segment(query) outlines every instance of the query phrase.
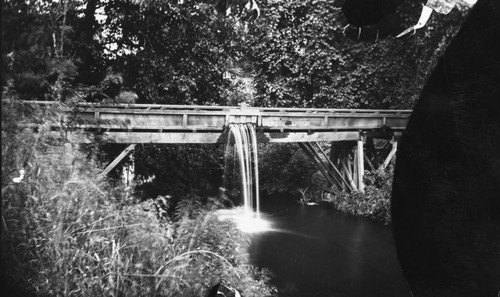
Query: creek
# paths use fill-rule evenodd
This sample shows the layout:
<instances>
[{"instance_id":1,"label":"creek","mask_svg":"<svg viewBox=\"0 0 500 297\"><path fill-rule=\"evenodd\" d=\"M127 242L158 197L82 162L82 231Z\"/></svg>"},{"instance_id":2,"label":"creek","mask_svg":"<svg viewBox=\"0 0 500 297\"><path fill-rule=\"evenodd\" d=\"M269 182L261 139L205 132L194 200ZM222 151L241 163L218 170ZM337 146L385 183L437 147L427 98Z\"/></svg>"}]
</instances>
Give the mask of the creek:
<instances>
[{"instance_id":1,"label":"creek","mask_svg":"<svg viewBox=\"0 0 500 297\"><path fill-rule=\"evenodd\" d=\"M390 227L362 218L346 215L324 206L299 206L291 196L262 197L261 202L262 215L272 222L272 231L253 234L249 250L251 263L256 266L268 269L273 275L272 282L278 289L278 296L297 297L319 296L324 297L410 297L411 295L397 260Z\"/></svg>"}]
</instances>

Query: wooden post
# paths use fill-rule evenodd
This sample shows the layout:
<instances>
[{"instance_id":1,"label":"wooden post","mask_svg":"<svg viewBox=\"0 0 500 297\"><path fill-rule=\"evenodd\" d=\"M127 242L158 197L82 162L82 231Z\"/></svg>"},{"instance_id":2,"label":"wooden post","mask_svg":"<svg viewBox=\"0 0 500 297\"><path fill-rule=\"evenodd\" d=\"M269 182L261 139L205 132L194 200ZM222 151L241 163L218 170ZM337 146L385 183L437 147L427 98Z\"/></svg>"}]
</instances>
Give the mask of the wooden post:
<instances>
[{"instance_id":1,"label":"wooden post","mask_svg":"<svg viewBox=\"0 0 500 297\"><path fill-rule=\"evenodd\" d=\"M114 160L109 164L101 174L101 177L103 177L107 175L122 159L126 156L135 148L136 144L131 144Z\"/></svg>"},{"instance_id":2,"label":"wooden post","mask_svg":"<svg viewBox=\"0 0 500 297\"><path fill-rule=\"evenodd\" d=\"M353 157L353 161L352 168L353 166L352 176L354 181L356 185L358 190L360 185L359 180L358 169L359 165L358 160L358 148L359 147L355 146L352 151Z\"/></svg>"},{"instance_id":3,"label":"wooden post","mask_svg":"<svg viewBox=\"0 0 500 297\"><path fill-rule=\"evenodd\" d=\"M360 137L360 138L357 142L357 156L356 160L357 162L357 170L358 190L362 193L364 193L364 184L363 180L364 174L364 156L363 158L364 153L363 146L364 142L362 137Z\"/></svg>"}]
</instances>

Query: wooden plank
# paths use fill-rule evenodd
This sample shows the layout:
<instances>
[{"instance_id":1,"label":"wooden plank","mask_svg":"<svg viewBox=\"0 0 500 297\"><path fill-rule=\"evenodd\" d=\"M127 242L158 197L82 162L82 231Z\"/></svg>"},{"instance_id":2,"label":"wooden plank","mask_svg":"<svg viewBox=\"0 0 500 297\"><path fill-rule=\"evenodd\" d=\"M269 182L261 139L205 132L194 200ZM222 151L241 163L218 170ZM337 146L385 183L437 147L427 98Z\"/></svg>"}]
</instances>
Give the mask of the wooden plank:
<instances>
[{"instance_id":1,"label":"wooden plank","mask_svg":"<svg viewBox=\"0 0 500 297\"><path fill-rule=\"evenodd\" d=\"M167 130L186 130L188 131L193 129L202 130L218 130L222 131L224 129L226 121L225 117L221 116L220 118L205 119L200 121L189 122L185 125L183 125L181 116L177 119L162 119L159 121L153 118L149 119L145 118L140 119L134 118L115 120L108 119L103 122L97 122L94 124L84 124L78 125L78 129L95 129L99 128L106 129L116 129L151 130L156 130L160 129ZM268 131L287 131L291 132L298 131L311 131L315 132L336 131L357 131L367 129L367 130L382 128L380 127L367 125L363 127L358 125L348 126L338 126L322 127L304 126L263 126L257 127L261 130ZM256 123L256 118L254 118L249 121L235 119L231 122L247 122ZM387 132L387 137L390 137L394 134L391 132ZM59 127L58 123L55 127Z\"/></svg>"},{"instance_id":2,"label":"wooden plank","mask_svg":"<svg viewBox=\"0 0 500 297\"><path fill-rule=\"evenodd\" d=\"M136 144L131 144L114 160L107 166L101 174L101 176L105 176L125 157L135 148Z\"/></svg>"},{"instance_id":3,"label":"wooden plank","mask_svg":"<svg viewBox=\"0 0 500 297\"><path fill-rule=\"evenodd\" d=\"M161 128L154 132L108 132L100 132L96 134L89 132L76 131L64 133L69 141L75 143L90 143L92 139L98 139L99 141L113 143L168 143L172 144L191 143L195 144L198 143L226 143L227 139L222 132L160 132ZM258 142L263 143L280 143L303 142L332 141L354 140L357 136L356 132L319 132L311 134L304 132L296 133L258 132ZM56 137L61 135L60 131L49 132Z\"/></svg>"},{"instance_id":4,"label":"wooden plank","mask_svg":"<svg viewBox=\"0 0 500 297\"><path fill-rule=\"evenodd\" d=\"M259 141L262 142L280 143L283 142L312 142L335 141L339 141L356 140L355 137L359 137L359 132L316 132L312 133L304 132L282 132L284 133L276 132L264 132L263 135L269 139L266 141Z\"/></svg>"}]
</instances>

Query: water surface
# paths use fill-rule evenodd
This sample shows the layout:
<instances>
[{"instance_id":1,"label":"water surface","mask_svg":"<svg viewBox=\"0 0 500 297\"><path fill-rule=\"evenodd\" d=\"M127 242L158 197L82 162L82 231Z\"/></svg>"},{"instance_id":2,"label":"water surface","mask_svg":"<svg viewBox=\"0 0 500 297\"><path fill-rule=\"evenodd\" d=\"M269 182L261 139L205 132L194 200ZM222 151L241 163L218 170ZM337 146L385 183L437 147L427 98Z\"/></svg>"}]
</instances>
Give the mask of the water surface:
<instances>
[{"instance_id":1,"label":"water surface","mask_svg":"<svg viewBox=\"0 0 500 297\"><path fill-rule=\"evenodd\" d=\"M298 206L292 197L265 197L261 200L263 213L273 220L273 228L279 230L254 235L249 251L252 264L269 269L274 274L273 281L278 288L279 296L289 296L306 297L310 296L335 297L411 297L397 260L390 227L361 218L352 217L322 206Z\"/></svg>"}]
</instances>

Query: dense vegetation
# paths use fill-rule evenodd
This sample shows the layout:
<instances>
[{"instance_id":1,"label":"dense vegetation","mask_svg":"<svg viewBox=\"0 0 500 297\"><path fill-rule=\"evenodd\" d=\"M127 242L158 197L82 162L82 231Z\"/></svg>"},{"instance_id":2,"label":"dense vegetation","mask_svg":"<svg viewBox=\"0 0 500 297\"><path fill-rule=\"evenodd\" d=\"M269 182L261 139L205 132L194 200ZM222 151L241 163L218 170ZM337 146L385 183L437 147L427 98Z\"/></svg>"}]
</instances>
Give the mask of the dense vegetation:
<instances>
[{"instance_id":1,"label":"dense vegetation","mask_svg":"<svg viewBox=\"0 0 500 297\"><path fill-rule=\"evenodd\" d=\"M2 7L2 73L2 86L16 91L22 99L63 100L75 99L96 100L100 92L112 96L115 90L109 84L109 74L121 74L124 89L132 90L139 95L139 102L198 104L236 104L235 100L247 99L260 106L411 108L430 68L462 21L464 12L454 10L449 15L432 18L429 25L410 38L402 39L389 38L415 22L420 10L419 3L406 3L399 9L396 25L357 29L349 27L339 8L330 1L270 0L259 1L263 15L253 23L246 23L236 16L225 18L215 14L210 1L138 1L126 0L112 1L86 0L46 1L29 5L22 0L9 0ZM238 67L255 78L255 99L238 96L238 81L224 79L223 73L232 67Z\"/></svg>"},{"instance_id":2,"label":"dense vegetation","mask_svg":"<svg viewBox=\"0 0 500 297\"><path fill-rule=\"evenodd\" d=\"M137 94L137 103L235 105L243 101L256 106L359 108L411 108L430 69L462 21L464 12L455 10L447 16L432 18L426 27L413 36L401 39L390 38L416 21L420 7L419 3L405 3L397 12L397 24L383 24L376 28L350 28L333 0L260 0L262 16L253 23L246 23L238 16L223 17L214 13L212 0L175 1L147 0L85 0L39 1L7 0L2 5L2 97L13 100L53 100L69 106L78 101L119 100L121 94ZM273 293L265 284L266 276L245 265L245 259L239 252L245 240L230 224L215 221L211 210L220 200L208 198L206 205L197 205L192 198L204 194L216 195L223 183L224 155L222 146L173 146L139 145L135 153L137 181L154 180L137 188L135 193L98 176L99 166L119 153L120 147L97 144L79 151L60 138L18 130L14 124L32 112L12 106L2 109L2 263L3 272L27 290L52 295L167 295L199 296L208 285L220 279L230 282L248 296L264 296ZM299 150L289 145L260 146L262 189L270 193L286 191L321 196L321 178ZM378 171L367 175L366 194L323 195L337 208L387 221L390 173ZM162 223L148 211L147 199L168 194L174 195L167 222ZM243 74L253 79L251 90L240 80L224 79L224 73L234 68L241 69ZM37 118L39 122L59 118L58 110L51 115ZM26 171L21 182L12 183L22 169Z\"/></svg>"},{"instance_id":3,"label":"dense vegetation","mask_svg":"<svg viewBox=\"0 0 500 297\"><path fill-rule=\"evenodd\" d=\"M365 188L364 193L358 192L349 193L341 192L333 194L329 193L324 194L322 202L343 212L354 215L366 217L387 224L391 223L391 198L393 174L393 168L391 165L388 169L380 169L370 172L366 170L364 178Z\"/></svg>"},{"instance_id":4,"label":"dense vegetation","mask_svg":"<svg viewBox=\"0 0 500 297\"><path fill-rule=\"evenodd\" d=\"M27 109L21 105L3 105L2 113L2 273L3 293L16 293L25 297L33 294L44 296L204 296L210 286L220 281L230 284L246 296L271 296L274 290L267 285L268 275L248 265L246 249L249 243L248 238L237 229L231 221L220 221L213 210L222 207L217 198L207 200L192 194L178 204L173 215L159 217L151 200L141 203L123 186L111 187L107 179L100 176L101 167L86 158L84 154L61 137L42 130L35 134L28 130L19 130L14 126L28 117L48 122L62 115L56 110L44 113Z\"/></svg>"}]
</instances>

